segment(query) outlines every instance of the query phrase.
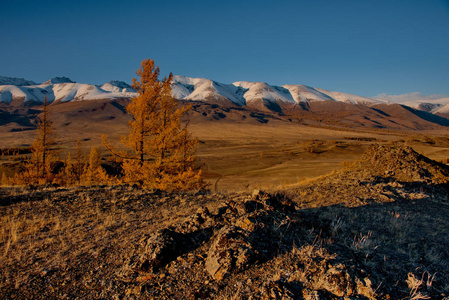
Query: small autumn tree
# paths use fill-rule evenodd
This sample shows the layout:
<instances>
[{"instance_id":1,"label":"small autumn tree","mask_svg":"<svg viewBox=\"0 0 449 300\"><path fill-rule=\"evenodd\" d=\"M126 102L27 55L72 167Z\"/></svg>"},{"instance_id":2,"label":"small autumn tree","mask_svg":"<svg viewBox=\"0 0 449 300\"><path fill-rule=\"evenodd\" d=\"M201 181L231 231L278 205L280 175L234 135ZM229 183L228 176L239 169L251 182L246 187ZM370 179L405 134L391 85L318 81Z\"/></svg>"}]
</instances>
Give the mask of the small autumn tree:
<instances>
[{"instance_id":1,"label":"small autumn tree","mask_svg":"<svg viewBox=\"0 0 449 300\"><path fill-rule=\"evenodd\" d=\"M37 128L37 136L32 145L31 149L32 155L25 165L24 170L15 177L15 183L22 184L40 184L52 182L51 165L53 157L53 150L52 148L55 144L54 136L55 134L52 122L49 117L48 102L48 98L44 97L43 110L41 117L38 119Z\"/></svg>"},{"instance_id":2,"label":"small autumn tree","mask_svg":"<svg viewBox=\"0 0 449 300\"><path fill-rule=\"evenodd\" d=\"M86 184L90 185L99 184L109 184L114 183L115 179L113 176L109 176L106 172L101 165L101 151L100 147L96 148L92 146L89 156L89 160L84 172L82 176L82 181Z\"/></svg>"},{"instance_id":3,"label":"small autumn tree","mask_svg":"<svg viewBox=\"0 0 449 300\"><path fill-rule=\"evenodd\" d=\"M201 176L201 170L194 170L194 151L198 141L192 138L187 129L187 123L182 121L183 116L190 110L191 106L180 106L177 100L171 96L171 83L173 78L172 74L162 80L159 80L159 67L155 66L153 60L147 59L142 61L140 69L136 73L140 79L133 79L133 88L137 90L138 94L126 108L132 119L129 123L129 135L121 138L122 143L130 151L120 152L114 150L106 140L105 145L113 153L123 158L124 182L139 183L148 187L163 189L181 190L199 188L204 185Z\"/></svg>"},{"instance_id":4,"label":"small autumn tree","mask_svg":"<svg viewBox=\"0 0 449 300\"><path fill-rule=\"evenodd\" d=\"M86 163L86 156L82 148L82 144L81 140L77 140L77 146L74 159L75 159L75 163L73 165L73 169L75 176L76 181L79 185L81 182L81 178L84 173L85 173Z\"/></svg>"},{"instance_id":5,"label":"small autumn tree","mask_svg":"<svg viewBox=\"0 0 449 300\"><path fill-rule=\"evenodd\" d=\"M66 158L65 161L65 166L63 171L60 177L61 177L61 183L66 184L64 185L70 186L76 183L77 181L75 167L70 153L68 153Z\"/></svg>"}]
</instances>

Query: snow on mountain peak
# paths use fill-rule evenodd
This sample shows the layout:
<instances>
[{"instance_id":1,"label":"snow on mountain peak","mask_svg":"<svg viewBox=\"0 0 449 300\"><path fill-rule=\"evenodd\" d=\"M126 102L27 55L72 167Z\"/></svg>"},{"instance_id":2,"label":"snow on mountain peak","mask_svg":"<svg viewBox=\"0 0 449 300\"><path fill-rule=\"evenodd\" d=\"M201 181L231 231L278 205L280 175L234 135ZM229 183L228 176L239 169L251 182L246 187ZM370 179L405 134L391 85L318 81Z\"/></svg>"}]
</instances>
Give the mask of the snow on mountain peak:
<instances>
[{"instance_id":1,"label":"snow on mountain peak","mask_svg":"<svg viewBox=\"0 0 449 300\"><path fill-rule=\"evenodd\" d=\"M123 89L124 88L131 88L131 86L125 82L116 80L114 80L107 82L110 83L112 85L116 86Z\"/></svg>"},{"instance_id":2,"label":"snow on mountain peak","mask_svg":"<svg viewBox=\"0 0 449 300\"><path fill-rule=\"evenodd\" d=\"M212 102L221 101L224 103L229 102L239 105L250 105L256 107L261 107L260 105L268 107L278 107L290 104L298 104L302 102L325 101L333 101L349 103L351 104L372 105L385 102L369 98L338 92L334 92L302 85L292 85L276 86L261 82L238 81L231 84L224 84L203 78L192 78L184 76L174 76L172 87L172 95L178 99L189 100L212 101Z\"/></svg>"},{"instance_id":3,"label":"snow on mountain peak","mask_svg":"<svg viewBox=\"0 0 449 300\"><path fill-rule=\"evenodd\" d=\"M336 101L331 97L323 93L312 87L310 87L303 85L284 85L283 87L287 89L290 93L295 101L298 103L303 102L324 101L331 100Z\"/></svg>"},{"instance_id":4,"label":"snow on mountain peak","mask_svg":"<svg viewBox=\"0 0 449 300\"><path fill-rule=\"evenodd\" d=\"M266 83L260 82L254 82L254 83L243 81L235 82L234 85L247 89L244 95L246 102L254 102L262 100L277 103L277 102L284 103L295 103L295 101L290 93L286 88L277 86L272 86Z\"/></svg>"},{"instance_id":5,"label":"snow on mountain peak","mask_svg":"<svg viewBox=\"0 0 449 300\"><path fill-rule=\"evenodd\" d=\"M228 105L251 106L257 108L279 109L284 106L317 101L334 101L371 106L385 101L345 93L328 91L299 84L291 85L277 86L262 82L237 81L231 84L220 83L206 78L194 78L176 75L173 79L172 86L172 94L176 99L195 101L203 101ZM0 84L5 82L9 85L0 85L0 102L9 103L13 101L17 103L30 101L42 102L46 96L50 102L57 101L68 101L123 98L130 98L136 96L136 91L128 84L121 81L113 80L100 86L76 83L66 77L55 77L40 85L23 79L0 77ZM439 104L438 108L444 106Z\"/></svg>"},{"instance_id":6,"label":"snow on mountain peak","mask_svg":"<svg viewBox=\"0 0 449 300\"><path fill-rule=\"evenodd\" d=\"M198 84L196 83L206 80L210 80L208 79L200 78L196 78L188 77L180 75L174 75L173 78L173 83L175 83L187 85L193 85Z\"/></svg>"},{"instance_id":7,"label":"snow on mountain peak","mask_svg":"<svg viewBox=\"0 0 449 300\"><path fill-rule=\"evenodd\" d=\"M324 90L325 89L316 88L316 90L322 93L327 95L332 98L336 101L348 103L353 104L359 104L368 106L383 103L389 103L389 101L383 100L379 100L366 97L339 92Z\"/></svg>"},{"instance_id":8,"label":"snow on mountain peak","mask_svg":"<svg viewBox=\"0 0 449 300\"><path fill-rule=\"evenodd\" d=\"M76 83L67 77L61 76L59 77L55 77L48 80L43 83L42 85L56 84L67 83Z\"/></svg>"},{"instance_id":9,"label":"snow on mountain peak","mask_svg":"<svg viewBox=\"0 0 449 300\"><path fill-rule=\"evenodd\" d=\"M209 79L201 78L193 78L182 76L174 76L172 86L172 94L176 99L205 101L214 102L230 102L239 105L245 105L245 100L243 97L243 93L242 89L230 84L224 84L213 81Z\"/></svg>"},{"instance_id":10,"label":"snow on mountain peak","mask_svg":"<svg viewBox=\"0 0 449 300\"><path fill-rule=\"evenodd\" d=\"M118 81L112 81L100 87L94 85L77 83L66 77L55 77L39 85L20 86L14 85L0 85L0 102L10 103L13 102L17 104L28 102L43 103L46 96L49 102L62 102L86 100L108 99L119 98L130 98L136 95L136 91L126 83Z\"/></svg>"},{"instance_id":11,"label":"snow on mountain peak","mask_svg":"<svg viewBox=\"0 0 449 300\"><path fill-rule=\"evenodd\" d=\"M449 113L449 98L443 98L439 99L431 99L417 100L402 102L400 104L404 105L420 110L432 113L445 113L445 114Z\"/></svg>"},{"instance_id":12,"label":"snow on mountain peak","mask_svg":"<svg viewBox=\"0 0 449 300\"><path fill-rule=\"evenodd\" d=\"M100 88L106 91L115 92L119 92L134 93L137 91L134 89L128 84L122 81L112 80L100 86Z\"/></svg>"}]
</instances>

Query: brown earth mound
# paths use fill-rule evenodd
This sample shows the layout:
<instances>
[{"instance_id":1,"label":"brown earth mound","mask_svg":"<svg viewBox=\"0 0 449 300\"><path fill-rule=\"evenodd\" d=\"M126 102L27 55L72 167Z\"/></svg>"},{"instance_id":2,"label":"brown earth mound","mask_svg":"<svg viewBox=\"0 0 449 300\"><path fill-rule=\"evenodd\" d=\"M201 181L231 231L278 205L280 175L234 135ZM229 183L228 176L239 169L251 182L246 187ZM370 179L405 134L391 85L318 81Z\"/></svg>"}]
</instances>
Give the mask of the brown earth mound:
<instances>
[{"instance_id":1,"label":"brown earth mound","mask_svg":"<svg viewBox=\"0 0 449 300\"><path fill-rule=\"evenodd\" d=\"M369 171L372 176L387 176L393 178L398 181L411 182L425 182L437 184L447 183L449 176L449 166L432 160L414 151L411 147L405 146L391 146L374 144L366 151L359 163L354 166L356 168Z\"/></svg>"},{"instance_id":2,"label":"brown earth mound","mask_svg":"<svg viewBox=\"0 0 449 300\"><path fill-rule=\"evenodd\" d=\"M449 179L449 166L432 160L416 152L412 148L405 146L390 146L374 144L367 149L361 160L351 164L344 169L303 184L298 188L291 189L291 193L297 196L301 207L322 206L337 204L343 204L347 206L358 206L370 203L379 203L400 200L412 200L427 197L441 203L448 203Z\"/></svg>"}]
</instances>

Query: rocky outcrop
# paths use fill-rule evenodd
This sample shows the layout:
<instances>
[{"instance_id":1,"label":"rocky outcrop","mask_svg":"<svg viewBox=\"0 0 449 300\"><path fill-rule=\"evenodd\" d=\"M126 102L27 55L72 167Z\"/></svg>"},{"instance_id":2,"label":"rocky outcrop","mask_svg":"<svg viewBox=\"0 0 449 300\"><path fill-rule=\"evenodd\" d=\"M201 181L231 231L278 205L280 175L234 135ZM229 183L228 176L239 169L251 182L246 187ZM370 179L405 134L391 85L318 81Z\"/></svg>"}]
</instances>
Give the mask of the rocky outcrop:
<instances>
[{"instance_id":1,"label":"rocky outcrop","mask_svg":"<svg viewBox=\"0 0 449 300\"><path fill-rule=\"evenodd\" d=\"M219 281L222 280L234 272L238 272L247 268L250 264L256 260L257 252L249 241L249 235L247 231L235 226L224 226L215 237L212 245L208 252L205 264L205 268L212 278Z\"/></svg>"},{"instance_id":2,"label":"rocky outcrop","mask_svg":"<svg viewBox=\"0 0 449 300\"><path fill-rule=\"evenodd\" d=\"M220 281L231 275L246 269L257 261L263 261L273 256L274 245L290 217L295 211L293 203L284 198L277 195L266 194L257 190L252 197L241 203L230 201L218 209L217 214L211 214L207 208L200 208L195 215L187 218L183 223L171 226L141 239L139 253L131 267L144 271L155 272L186 252L192 251L206 242L210 245L207 254L207 258L205 262L205 270L215 280ZM216 232L214 235L212 229Z\"/></svg>"},{"instance_id":3,"label":"rocky outcrop","mask_svg":"<svg viewBox=\"0 0 449 300\"><path fill-rule=\"evenodd\" d=\"M144 271L150 271L155 272L182 253L184 241L183 235L170 229L163 229L148 237L142 238L141 243L144 249L140 257L140 264L139 268Z\"/></svg>"},{"instance_id":4,"label":"rocky outcrop","mask_svg":"<svg viewBox=\"0 0 449 300\"><path fill-rule=\"evenodd\" d=\"M229 200L213 214L206 208L200 208L197 213L187 218L181 223L170 226L142 239L140 254L134 267L155 277L166 269L172 276L178 276L179 268L195 268L194 265L199 265L199 272L217 284L224 283L239 274L255 268L263 268L263 264L267 263L281 254L286 253L277 260L278 267L294 266L287 277L280 276L277 280L264 282L260 288L262 299L295 299L299 294L305 299L327 299L362 296L368 299L376 299L370 279L365 276L356 273L355 269L335 260L336 256L321 248L308 245L297 247L295 243L300 243L301 239L307 239L310 232L319 227L323 236L332 234L331 226L322 221L297 212L295 206L285 195L265 193L256 189L252 195L241 201ZM200 290L196 295L209 296L207 290ZM249 278L248 284L254 286L257 284ZM298 283L303 287L301 291L296 290ZM196 257L202 257L199 262Z\"/></svg>"}]
</instances>

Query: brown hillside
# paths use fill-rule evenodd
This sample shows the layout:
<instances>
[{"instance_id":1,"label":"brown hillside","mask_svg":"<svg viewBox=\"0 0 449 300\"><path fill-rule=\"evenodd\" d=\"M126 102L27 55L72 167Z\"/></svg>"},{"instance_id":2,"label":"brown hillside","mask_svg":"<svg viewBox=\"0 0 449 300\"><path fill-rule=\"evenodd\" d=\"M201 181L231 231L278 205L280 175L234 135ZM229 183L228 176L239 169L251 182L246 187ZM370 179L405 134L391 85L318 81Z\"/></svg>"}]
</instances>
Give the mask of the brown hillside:
<instances>
[{"instance_id":1,"label":"brown hillside","mask_svg":"<svg viewBox=\"0 0 449 300\"><path fill-rule=\"evenodd\" d=\"M432 160L414 151L411 147L403 146L402 147L386 145L378 145L376 144L367 149L360 162L355 165L354 169L361 171L368 171L370 176L383 176L391 178L398 181L407 182L426 182L434 184L446 184L449 177L449 166Z\"/></svg>"}]
</instances>

